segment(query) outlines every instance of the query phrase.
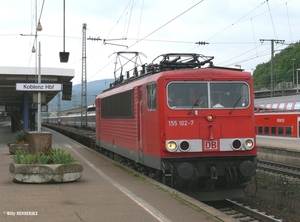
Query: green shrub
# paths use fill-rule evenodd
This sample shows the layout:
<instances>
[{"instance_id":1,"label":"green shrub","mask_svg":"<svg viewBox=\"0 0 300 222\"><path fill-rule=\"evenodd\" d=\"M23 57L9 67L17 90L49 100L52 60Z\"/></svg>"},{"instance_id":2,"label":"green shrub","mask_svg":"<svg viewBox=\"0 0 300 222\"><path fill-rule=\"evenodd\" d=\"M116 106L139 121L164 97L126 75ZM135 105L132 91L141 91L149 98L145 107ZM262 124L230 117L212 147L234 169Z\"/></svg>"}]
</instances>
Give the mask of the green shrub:
<instances>
[{"instance_id":1,"label":"green shrub","mask_svg":"<svg viewBox=\"0 0 300 222\"><path fill-rule=\"evenodd\" d=\"M50 163L50 156L48 154L44 153L41 153L37 155L37 162L40 164L46 164Z\"/></svg>"},{"instance_id":2,"label":"green shrub","mask_svg":"<svg viewBox=\"0 0 300 222\"><path fill-rule=\"evenodd\" d=\"M28 134L24 132L23 133L19 133L16 138L16 142L20 144L23 144L28 143Z\"/></svg>"},{"instance_id":3,"label":"green shrub","mask_svg":"<svg viewBox=\"0 0 300 222\"><path fill-rule=\"evenodd\" d=\"M33 154L26 153L24 156L23 161L22 159L21 164L36 164L37 162L37 155Z\"/></svg>"},{"instance_id":4,"label":"green shrub","mask_svg":"<svg viewBox=\"0 0 300 222\"><path fill-rule=\"evenodd\" d=\"M25 153L23 150L17 150L13 156L12 154L12 159L14 163L21 164L22 160L23 161Z\"/></svg>"},{"instance_id":5,"label":"green shrub","mask_svg":"<svg viewBox=\"0 0 300 222\"><path fill-rule=\"evenodd\" d=\"M75 162L75 160L73 156L69 153L62 149L54 149L52 152L51 159L54 164L70 163Z\"/></svg>"},{"instance_id":6,"label":"green shrub","mask_svg":"<svg viewBox=\"0 0 300 222\"><path fill-rule=\"evenodd\" d=\"M17 164L61 164L72 163L76 162L76 159L69 153L62 149L57 148L59 149L52 149L50 152L49 150L39 153L35 154L31 154L25 151L21 150L17 150L15 154L12 157L13 162Z\"/></svg>"}]
</instances>

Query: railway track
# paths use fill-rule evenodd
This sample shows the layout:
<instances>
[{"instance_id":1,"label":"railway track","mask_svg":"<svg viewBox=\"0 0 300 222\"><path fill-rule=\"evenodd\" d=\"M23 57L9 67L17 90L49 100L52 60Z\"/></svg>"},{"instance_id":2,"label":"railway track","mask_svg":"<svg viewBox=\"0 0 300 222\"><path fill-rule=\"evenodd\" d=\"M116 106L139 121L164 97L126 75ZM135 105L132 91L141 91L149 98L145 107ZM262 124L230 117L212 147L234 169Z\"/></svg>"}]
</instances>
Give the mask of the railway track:
<instances>
[{"instance_id":1,"label":"railway track","mask_svg":"<svg viewBox=\"0 0 300 222\"><path fill-rule=\"evenodd\" d=\"M300 167L289 165L278 163L263 160L259 160L257 165L257 169L283 175L295 178L300 179Z\"/></svg>"},{"instance_id":2,"label":"railway track","mask_svg":"<svg viewBox=\"0 0 300 222\"><path fill-rule=\"evenodd\" d=\"M273 215L267 215L266 213L258 211L257 209L252 209L252 208L248 206L244 206L244 205L235 201L229 200L223 200L225 201L212 202L205 203L207 204L230 216L238 221L245 222L281 222L284 220L275 218Z\"/></svg>"}]
</instances>

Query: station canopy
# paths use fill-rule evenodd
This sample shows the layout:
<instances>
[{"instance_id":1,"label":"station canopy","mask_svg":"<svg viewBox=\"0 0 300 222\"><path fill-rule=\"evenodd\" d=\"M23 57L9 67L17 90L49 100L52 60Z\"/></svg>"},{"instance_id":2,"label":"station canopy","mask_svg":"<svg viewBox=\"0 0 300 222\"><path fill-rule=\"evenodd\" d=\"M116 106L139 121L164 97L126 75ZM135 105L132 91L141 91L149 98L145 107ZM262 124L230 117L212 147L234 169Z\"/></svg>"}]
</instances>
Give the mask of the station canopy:
<instances>
[{"instance_id":1,"label":"station canopy","mask_svg":"<svg viewBox=\"0 0 300 222\"><path fill-rule=\"evenodd\" d=\"M38 69L34 67L0 67L0 111L4 111L13 110L17 107L21 107L24 100L24 95L25 91L16 90L16 83L38 83ZM75 69L50 68L41 68L41 83L58 84L70 83L75 73ZM42 98L45 98L45 104L47 104L54 98L58 91L46 91L40 93L44 94ZM31 91L26 91L28 94L27 98L29 104L33 104L33 100L34 94L37 94L37 92ZM3 110L5 106L5 110Z\"/></svg>"}]
</instances>

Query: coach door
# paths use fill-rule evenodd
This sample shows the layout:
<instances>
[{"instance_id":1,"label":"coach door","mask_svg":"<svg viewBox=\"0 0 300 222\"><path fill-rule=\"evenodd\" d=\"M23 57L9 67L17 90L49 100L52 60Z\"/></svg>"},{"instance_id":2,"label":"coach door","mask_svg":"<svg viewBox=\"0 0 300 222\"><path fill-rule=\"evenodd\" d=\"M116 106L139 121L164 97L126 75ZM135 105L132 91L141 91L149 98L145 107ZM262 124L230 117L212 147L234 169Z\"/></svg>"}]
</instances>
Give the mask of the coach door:
<instances>
[{"instance_id":1,"label":"coach door","mask_svg":"<svg viewBox=\"0 0 300 222\"><path fill-rule=\"evenodd\" d=\"M300 138L300 117L297 117L297 137Z\"/></svg>"}]
</instances>

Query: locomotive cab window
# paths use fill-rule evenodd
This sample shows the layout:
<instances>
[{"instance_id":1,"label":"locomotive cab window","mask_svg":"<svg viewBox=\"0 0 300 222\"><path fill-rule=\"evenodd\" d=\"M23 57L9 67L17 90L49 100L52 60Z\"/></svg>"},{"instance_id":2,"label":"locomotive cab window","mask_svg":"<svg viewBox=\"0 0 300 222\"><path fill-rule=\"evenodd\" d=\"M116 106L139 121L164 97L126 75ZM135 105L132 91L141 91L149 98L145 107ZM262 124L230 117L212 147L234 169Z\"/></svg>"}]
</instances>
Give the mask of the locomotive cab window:
<instances>
[{"instance_id":1,"label":"locomotive cab window","mask_svg":"<svg viewBox=\"0 0 300 222\"><path fill-rule=\"evenodd\" d=\"M172 82L167 85L167 102L168 106L172 109L186 109L197 108L201 109L210 108L245 108L249 106L249 85L245 82L183 82Z\"/></svg>"},{"instance_id":2,"label":"locomotive cab window","mask_svg":"<svg viewBox=\"0 0 300 222\"><path fill-rule=\"evenodd\" d=\"M208 108L208 88L207 83L203 83L187 82L172 82L167 85L168 106L173 109L190 109L191 107L204 108Z\"/></svg>"},{"instance_id":3,"label":"locomotive cab window","mask_svg":"<svg viewBox=\"0 0 300 222\"><path fill-rule=\"evenodd\" d=\"M210 91L211 107L214 108L244 108L249 106L249 88L247 84L243 82L219 82L215 83L210 83Z\"/></svg>"}]
</instances>

